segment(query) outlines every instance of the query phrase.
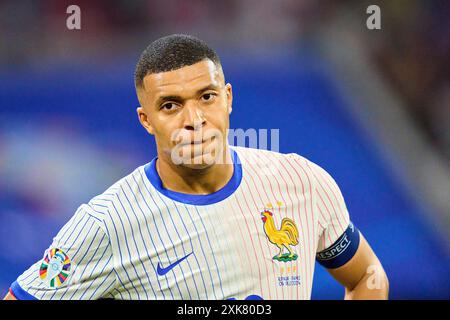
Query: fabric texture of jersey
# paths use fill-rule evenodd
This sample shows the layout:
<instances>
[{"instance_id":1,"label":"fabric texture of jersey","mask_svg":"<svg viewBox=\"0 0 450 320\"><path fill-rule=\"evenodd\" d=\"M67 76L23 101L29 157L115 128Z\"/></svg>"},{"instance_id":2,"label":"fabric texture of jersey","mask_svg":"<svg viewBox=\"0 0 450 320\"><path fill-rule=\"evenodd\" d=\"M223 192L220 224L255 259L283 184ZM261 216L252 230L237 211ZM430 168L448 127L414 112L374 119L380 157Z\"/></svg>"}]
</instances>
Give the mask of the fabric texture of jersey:
<instances>
[{"instance_id":1,"label":"fabric texture of jersey","mask_svg":"<svg viewBox=\"0 0 450 320\"><path fill-rule=\"evenodd\" d=\"M133 299L243 299L250 296L258 296L264 299L310 299L316 255L333 245L349 227L349 217L343 197L334 179L322 168L301 156L240 147L230 147L233 152L234 174L229 183L215 194L204 196L184 195L164 189L152 162L138 168L86 204L81 205L71 219L64 225L40 260L21 275L10 288L17 298L56 299L96 299L100 298Z\"/></svg>"}]
</instances>

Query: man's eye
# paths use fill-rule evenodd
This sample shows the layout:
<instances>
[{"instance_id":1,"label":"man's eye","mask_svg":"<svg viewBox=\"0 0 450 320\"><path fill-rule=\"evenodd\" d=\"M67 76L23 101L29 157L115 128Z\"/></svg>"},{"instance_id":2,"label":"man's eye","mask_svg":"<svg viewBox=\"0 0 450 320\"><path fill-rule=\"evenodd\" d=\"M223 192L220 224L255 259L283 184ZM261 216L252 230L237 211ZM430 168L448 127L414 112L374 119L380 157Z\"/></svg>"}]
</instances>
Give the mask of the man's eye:
<instances>
[{"instance_id":1,"label":"man's eye","mask_svg":"<svg viewBox=\"0 0 450 320\"><path fill-rule=\"evenodd\" d=\"M175 109L175 104L171 103L167 103L165 104L160 108L162 109L171 110Z\"/></svg>"},{"instance_id":2,"label":"man's eye","mask_svg":"<svg viewBox=\"0 0 450 320\"><path fill-rule=\"evenodd\" d=\"M209 93L207 93L203 95L202 98L204 101L209 101L213 99L214 95L215 94Z\"/></svg>"}]
</instances>

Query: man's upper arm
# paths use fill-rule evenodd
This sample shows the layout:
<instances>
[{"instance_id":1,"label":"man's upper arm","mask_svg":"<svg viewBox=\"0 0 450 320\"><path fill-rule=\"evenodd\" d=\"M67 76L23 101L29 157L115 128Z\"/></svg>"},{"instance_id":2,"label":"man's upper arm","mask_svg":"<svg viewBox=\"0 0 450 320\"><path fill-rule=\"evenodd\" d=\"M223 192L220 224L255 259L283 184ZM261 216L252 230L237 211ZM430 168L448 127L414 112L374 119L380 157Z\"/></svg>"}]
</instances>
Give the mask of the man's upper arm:
<instances>
[{"instance_id":1,"label":"man's upper arm","mask_svg":"<svg viewBox=\"0 0 450 320\"><path fill-rule=\"evenodd\" d=\"M356 252L350 260L343 265L337 268L327 268L327 271L340 283L345 287L350 290L356 287L358 284L364 277L373 275L373 278L371 282L376 287L378 282L383 281L381 277L386 276L379 260L364 237L360 233L360 238L359 245Z\"/></svg>"},{"instance_id":2,"label":"man's upper arm","mask_svg":"<svg viewBox=\"0 0 450 320\"><path fill-rule=\"evenodd\" d=\"M43 259L35 263L12 283L8 297L12 296L18 300L26 300L35 299L39 300L68 299L95 299L100 298L109 293L112 289L116 280L113 270L112 252L109 239L100 222L98 217L93 215L89 206L82 204L75 214L63 227L53 239L51 246L46 250Z\"/></svg>"}]
</instances>

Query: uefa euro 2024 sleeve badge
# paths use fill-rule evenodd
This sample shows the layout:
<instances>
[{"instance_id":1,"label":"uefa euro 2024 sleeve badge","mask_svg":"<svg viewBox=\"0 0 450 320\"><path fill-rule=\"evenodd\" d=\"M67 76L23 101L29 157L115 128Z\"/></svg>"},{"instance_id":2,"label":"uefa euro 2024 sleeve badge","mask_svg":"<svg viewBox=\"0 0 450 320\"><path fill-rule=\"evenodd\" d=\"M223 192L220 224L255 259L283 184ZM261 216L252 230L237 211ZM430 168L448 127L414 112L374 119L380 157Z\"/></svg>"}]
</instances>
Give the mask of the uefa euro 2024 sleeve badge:
<instances>
[{"instance_id":1,"label":"uefa euro 2024 sleeve badge","mask_svg":"<svg viewBox=\"0 0 450 320\"><path fill-rule=\"evenodd\" d=\"M52 248L47 251L42 261L39 271L40 279L47 287L52 288L57 288L63 285L67 280L70 274L71 270L71 261L67 254L66 254L60 249L56 248Z\"/></svg>"}]
</instances>

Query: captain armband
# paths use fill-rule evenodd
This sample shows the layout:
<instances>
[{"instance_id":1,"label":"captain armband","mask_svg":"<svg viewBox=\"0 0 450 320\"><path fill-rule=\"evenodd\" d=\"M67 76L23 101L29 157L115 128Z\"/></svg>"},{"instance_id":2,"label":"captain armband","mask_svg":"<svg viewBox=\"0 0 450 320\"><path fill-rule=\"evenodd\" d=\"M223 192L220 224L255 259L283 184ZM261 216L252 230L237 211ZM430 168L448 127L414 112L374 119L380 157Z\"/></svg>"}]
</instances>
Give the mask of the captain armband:
<instances>
[{"instance_id":1,"label":"captain armband","mask_svg":"<svg viewBox=\"0 0 450 320\"><path fill-rule=\"evenodd\" d=\"M342 266L346 263L353 258L358 248L360 240L360 234L358 229L350 222L349 226L339 239L332 245L328 248L316 254L316 260L323 266L328 269L333 269L338 268Z\"/></svg>"}]
</instances>

